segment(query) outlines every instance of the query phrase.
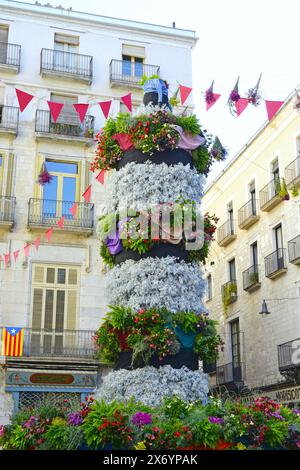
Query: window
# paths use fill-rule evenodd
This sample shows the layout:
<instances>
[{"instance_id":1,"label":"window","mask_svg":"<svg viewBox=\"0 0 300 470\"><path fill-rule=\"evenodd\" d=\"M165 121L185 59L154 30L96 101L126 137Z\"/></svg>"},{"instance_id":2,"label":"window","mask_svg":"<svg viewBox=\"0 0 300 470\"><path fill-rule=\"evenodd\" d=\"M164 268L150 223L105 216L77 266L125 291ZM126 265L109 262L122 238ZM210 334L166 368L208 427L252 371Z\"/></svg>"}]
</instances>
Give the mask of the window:
<instances>
[{"instance_id":1,"label":"window","mask_svg":"<svg viewBox=\"0 0 300 470\"><path fill-rule=\"evenodd\" d=\"M274 236L275 246L275 250L279 250L283 248L283 242L282 229L282 225L280 224L274 228Z\"/></svg>"},{"instance_id":2,"label":"window","mask_svg":"<svg viewBox=\"0 0 300 470\"><path fill-rule=\"evenodd\" d=\"M258 263L258 249L257 242L255 242L250 245L250 253L252 266L253 266L257 267Z\"/></svg>"},{"instance_id":3,"label":"window","mask_svg":"<svg viewBox=\"0 0 300 470\"><path fill-rule=\"evenodd\" d=\"M0 63L2 64L6 64L7 62L8 45L7 47L8 40L8 26L4 25L0 25Z\"/></svg>"},{"instance_id":4,"label":"window","mask_svg":"<svg viewBox=\"0 0 300 470\"><path fill-rule=\"evenodd\" d=\"M236 282L236 271L235 258L231 259L228 264L229 270L229 281L234 282Z\"/></svg>"},{"instance_id":5,"label":"window","mask_svg":"<svg viewBox=\"0 0 300 470\"><path fill-rule=\"evenodd\" d=\"M229 223L229 227L228 228L229 234L234 234L234 229L233 212L233 205L232 200L227 206L227 210Z\"/></svg>"},{"instance_id":6,"label":"window","mask_svg":"<svg viewBox=\"0 0 300 470\"><path fill-rule=\"evenodd\" d=\"M207 277L207 300L211 300L212 298L212 277L210 273Z\"/></svg>"},{"instance_id":7,"label":"window","mask_svg":"<svg viewBox=\"0 0 300 470\"><path fill-rule=\"evenodd\" d=\"M79 59L78 55L79 42L79 38L74 36L70 36L58 33L55 33L54 42L54 66L55 70L72 73L76 73L78 69Z\"/></svg>"},{"instance_id":8,"label":"window","mask_svg":"<svg viewBox=\"0 0 300 470\"><path fill-rule=\"evenodd\" d=\"M252 181L249 185L249 190L251 205L251 213L252 215L256 215L256 194L255 181Z\"/></svg>"},{"instance_id":9,"label":"window","mask_svg":"<svg viewBox=\"0 0 300 470\"><path fill-rule=\"evenodd\" d=\"M0 155L0 197L2 193L2 189L3 175L3 157L4 156Z\"/></svg>"},{"instance_id":10,"label":"window","mask_svg":"<svg viewBox=\"0 0 300 470\"><path fill-rule=\"evenodd\" d=\"M276 158L271 164L271 170L273 179L274 189L274 195L278 194L280 190L280 178L279 165L278 158Z\"/></svg>"},{"instance_id":11,"label":"window","mask_svg":"<svg viewBox=\"0 0 300 470\"><path fill-rule=\"evenodd\" d=\"M241 358L240 337L240 333L239 320L237 319L230 323L231 343L232 362L233 374L233 380L241 380Z\"/></svg>"},{"instance_id":12,"label":"window","mask_svg":"<svg viewBox=\"0 0 300 470\"><path fill-rule=\"evenodd\" d=\"M51 93L51 101L63 103L64 105L58 118L56 122L56 125L68 124L71 131L71 125L73 125L75 131L75 128L80 126L80 122L77 114L75 109L73 105L78 103L78 96L70 96L62 95Z\"/></svg>"},{"instance_id":13,"label":"window","mask_svg":"<svg viewBox=\"0 0 300 470\"><path fill-rule=\"evenodd\" d=\"M128 76L141 77L143 74L143 67L145 55L145 48L143 47L123 44L122 49L122 75Z\"/></svg>"},{"instance_id":14,"label":"window","mask_svg":"<svg viewBox=\"0 0 300 470\"><path fill-rule=\"evenodd\" d=\"M79 289L79 267L49 266L34 264L33 269L32 294L32 315L31 324L32 332L30 345L34 352L49 353L58 353L62 351L64 347L70 346L69 342L73 340L72 334L65 335L64 330L76 330L77 324L78 299Z\"/></svg>"}]
</instances>

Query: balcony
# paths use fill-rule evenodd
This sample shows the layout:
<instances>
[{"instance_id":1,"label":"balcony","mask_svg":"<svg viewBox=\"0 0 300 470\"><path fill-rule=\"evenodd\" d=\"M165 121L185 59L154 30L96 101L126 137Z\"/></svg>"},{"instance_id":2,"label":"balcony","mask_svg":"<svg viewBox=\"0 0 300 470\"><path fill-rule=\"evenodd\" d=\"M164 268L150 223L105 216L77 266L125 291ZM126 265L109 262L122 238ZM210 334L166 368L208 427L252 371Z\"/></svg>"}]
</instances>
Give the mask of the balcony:
<instances>
[{"instance_id":1,"label":"balcony","mask_svg":"<svg viewBox=\"0 0 300 470\"><path fill-rule=\"evenodd\" d=\"M300 383L300 364L298 351L299 351L300 342L300 338L293 340L277 346L278 352L278 360L279 370L281 374L287 378L292 378L296 383Z\"/></svg>"},{"instance_id":2,"label":"balcony","mask_svg":"<svg viewBox=\"0 0 300 470\"><path fill-rule=\"evenodd\" d=\"M11 230L13 228L14 224L15 212L16 198L14 197L4 196L0 196L0 228L7 228Z\"/></svg>"},{"instance_id":3,"label":"balcony","mask_svg":"<svg viewBox=\"0 0 300 470\"><path fill-rule=\"evenodd\" d=\"M64 225L64 230L70 232L81 234L90 235L93 233L94 221L94 204L86 203L79 203L75 220L70 212L70 210L74 203L73 202L30 198L29 202L28 217L28 225L30 229L43 229L46 227L55 227L62 216L65 216ZM57 229L60 230L60 229L57 225Z\"/></svg>"},{"instance_id":4,"label":"balcony","mask_svg":"<svg viewBox=\"0 0 300 470\"><path fill-rule=\"evenodd\" d=\"M0 68L1 72L19 73L20 68L21 45L13 44L3 42L0 42Z\"/></svg>"},{"instance_id":5,"label":"balcony","mask_svg":"<svg viewBox=\"0 0 300 470\"><path fill-rule=\"evenodd\" d=\"M300 235L298 235L298 236L288 242L288 248L289 258L289 262L295 264L300 264Z\"/></svg>"},{"instance_id":6,"label":"balcony","mask_svg":"<svg viewBox=\"0 0 300 470\"><path fill-rule=\"evenodd\" d=\"M267 185L260 190L260 209L267 212L280 203L283 199L279 194L281 189L281 187L283 180L279 178L278 179L274 179L270 181Z\"/></svg>"},{"instance_id":7,"label":"balcony","mask_svg":"<svg viewBox=\"0 0 300 470\"><path fill-rule=\"evenodd\" d=\"M251 199L243 206L238 210L238 225L240 229L247 229L260 219L257 210L258 206L258 202L257 200L253 200Z\"/></svg>"},{"instance_id":8,"label":"balcony","mask_svg":"<svg viewBox=\"0 0 300 470\"><path fill-rule=\"evenodd\" d=\"M0 105L0 133L3 134L8 134L17 135L18 131L19 117L19 108L15 107Z\"/></svg>"},{"instance_id":9,"label":"balcony","mask_svg":"<svg viewBox=\"0 0 300 470\"><path fill-rule=\"evenodd\" d=\"M136 69L135 64L127 61L118 60L112 59L109 66L110 82L111 87L118 86L129 86L137 88L143 88L139 84L143 75L149 77L153 75L160 75L160 67L155 65L141 64L141 68Z\"/></svg>"},{"instance_id":10,"label":"balcony","mask_svg":"<svg viewBox=\"0 0 300 470\"><path fill-rule=\"evenodd\" d=\"M222 298L224 305L228 306L236 301L238 296L237 293L237 284L236 280L231 280L221 286L221 290Z\"/></svg>"},{"instance_id":11,"label":"balcony","mask_svg":"<svg viewBox=\"0 0 300 470\"><path fill-rule=\"evenodd\" d=\"M52 120L50 111L44 110L37 110L36 112L35 131L37 140L44 139L62 140L87 145L93 145L94 129L94 117L89 115L85 116L85 120L82 124L79 118L76 114L60 115L56 123Z\"/></svg>"},{"instance_id":12,"label":"balcony","mask_svg":"<svg viewBox=\"0 0 300 470\"><path fill-rule=\"evenodd\" d=\"M244 364L240 363L235 366L232 362L226 364L217 366L216 371L216 381L219 386L223 385L231 389L239 389L243 384L243 365Z\"/></svg>"},{"instance_id":13,"label":"balcony","mask_svg":"<svg viewBox=\"0 0 300 470\"><path fill-rule=\"evenodd\" d=\"M265 257L265 274L267 278L273 279L279 276L287 271L286 262L286 250L282 248L280 248L272 253Z\"/></svg>"},{"instance_id":14,"label":"balcony","mask_svg":"<svg viewBox=\"0 0 300 470\"><path fill-rule=\"evenodd\" d=\"M251 292L259 288L261 284L260 282L259 275L259 265L253 265L243 272L243 289L248 292Z\"/></svg>"},{"instance_id":15,"label":"balcony","mask_svg":"<svg viewBox=\"0 0 300 470\"><path fill-rule=\"evenodd\" d=\"M235 226L235 221L231 219L228 219L224 224L217 229L217 241L219 245L223 247L228 245L230 243L236 239Z\"/></svg>"},{"instance_id":16,"label":"balcony","mask_svg":"<svg viewBox=\"0 0 300 470\"><path fill-rule=\"evenodd\" d=\"M285 169L285 179L288 189L292 189L294 187L300 187L300 154L296 159L291 162Z\"/></svg>"},{"instance_id":17,"label":"balcony","mask_svg":"<svg viewBox=\"0 0 300 470\"><path fill-rule=\"evenodd\" d=\"M93 57L91 56L50 49L42 49L41 51L40 72L43 77L50 77L68 79L80 81L84 83L91 84L93 76Z\"/></svg>"}]
</instances>

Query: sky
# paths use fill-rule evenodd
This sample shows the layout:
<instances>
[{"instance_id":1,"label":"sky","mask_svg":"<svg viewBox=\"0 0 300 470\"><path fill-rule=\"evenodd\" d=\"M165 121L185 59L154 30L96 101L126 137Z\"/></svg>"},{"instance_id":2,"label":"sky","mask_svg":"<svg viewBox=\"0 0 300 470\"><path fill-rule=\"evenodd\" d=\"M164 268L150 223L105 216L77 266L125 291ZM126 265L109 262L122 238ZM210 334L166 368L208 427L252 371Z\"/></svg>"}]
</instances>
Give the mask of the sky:
<instances>
[{"instance_id":1,"label":"sky","mask_svg":"<svg viewBox=\"0 0 300 470\"><path fill-rule=\"evenodd\" d=\"M205 129L218 136L228 151L227 163L238 152L264 123L267 118L264 102L258 109L250 105L239 118L232 117L226 105L228 95L233 87L238 76L240 76L240 95L254 85L262 72L261 88L263 99L284 101L289 94L300 84L300 69L299 32L300 4L299 0L243 0L184 0L152 0L148 2L140 0L50 0L53 6L62 5L65 9L71 6L73 10L90 12L102 15L171 26L174 20L178 28L195 30L199 40L193 52L193 100L196 107L196 113ZM222 94L221 99L206 113L203 93L209 86L212 80L216 80L214 91ZM209 179L210 181L225 167L223 163L215 165Z\"/></svg>"}]
</instances>

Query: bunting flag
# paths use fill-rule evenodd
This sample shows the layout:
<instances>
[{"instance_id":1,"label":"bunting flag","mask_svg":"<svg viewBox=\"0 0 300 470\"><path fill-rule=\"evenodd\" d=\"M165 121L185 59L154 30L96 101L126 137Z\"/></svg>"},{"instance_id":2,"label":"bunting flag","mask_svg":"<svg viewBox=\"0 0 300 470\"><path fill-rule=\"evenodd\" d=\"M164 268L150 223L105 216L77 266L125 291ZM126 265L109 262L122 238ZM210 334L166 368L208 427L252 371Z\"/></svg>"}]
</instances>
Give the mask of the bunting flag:
<instances>
[{"instance_id":1,"label":"bunting flag","mask_svg":"<svg viewBox=\"0 0 300 470\"><path fill-rule=\"evenodd\" d=\"M89 104L77 103L78 104L73 104L73 106L75 109L79 117L81 123L83 123L89 106Z\"/></svg>"},{"instance_id":2,"label":"bunting flag","mask_svg":"<svg viewBox=\"0 0 300 470\"><path fill-rule=\"evenodd\" d=\"M104 184L105 171L103 168L97 176L96 179L100 184Z\"/></svg>"},{"instance_id":3,"label":"bunting flag","mask_svg":"<svg viewBox=\"0 0 300 470\"><path fill-rule=\"evenodd\" d=\"M5 268L8 268L10 264L10 253L8 253L4 255Z\"/></svg>"},{"instance_id":4,"label":"bunting flag","mask_svg":"<svg viewBox=\"0 0 300 470\"><path fill-rule=\"evenodd\" d=\"M121 97L121 101L122 101L131 113L132 110L132 93L128 93L127 95Z\"/></svg>"},{"instance_id":5,"label":"bunting flag","mask_svg":"<svg viewBox=\"0 0 300 470\"><path fill-rule=\"evenodd\" d=\"M41 236L39 236L34 240L34 244L36 252L39 250Z\"/></svg>"},{"instance_id":6,"label":"bunting flag","mask_svg":"<svg viewBox=\"0 0 300 470\"><path fill-rule=\"evenodd\" d=\"M76 204L75 202L71 208L70 207L70 212L75 220L76 217L78 206L77 202Z\"/></svg>"},{"instance_id":7,"label":"bunting flag","mask_svg":"<svg viewBox=\"0 0 300 470\"><path fill-rule=\"evenodd\" d=\"M210 87L206 90L205 95L206 107L206 111L208 111L216 102L219 98L220 98L221 94L214 93L213 90L214 84L214 80L213 80Z\"/></svg>"},{"instance_id":8,"label":"bunting flag","mask_svg":"<svg viewBox=\"0 0 300 470\"><path fill-rule=\"evenodd\" d=\"M34 96L19 89L15 88L16 93L19 104L20 110L22 113L28 105L34 97Z\"/></svg>"},{"instance_id":9,"label":"bunting flag","mask_svg":"<svg viewBox=\"0 0 300 470\"><path fill-rule=\"evenodd\" d=\"M17 250L13 252L14 260L16 262L20 252L20 250Z\"/></svg>"},{"instance_id":10,"label":"bunting flag","mask_svg":"<svg viewBox=\"0 0 300 470\"><path fill-rule=\"evenodd\" d=\"M187 99L190 94L192 90L192 88L181 85L179 87L180 96L181 100L181 104L183 105Z\"/></svg>"},{"instance_id":11,"label":"bunting flag","mask_svg":"<svg viewBox=\"0 0 300 470\"><path fill-rule=\"evenodd\" d=\"M266 108L268 116L269 121L271 120L284 103L283 101L271 101L265 100Z\"/></svg>"},{"instance_id":12,"label":"bunting flag","mask_svg":"<svg viewBox=\"0 0 300 470\"><path fill-rule=\"evenodd\" d=\"M64 214L57 223L58 226L62 229L63 229L64 222L65 218Z\"/></svg>"},{"instance_id":13,"label":"bunting flag","mask_svg":"<svg viewBox=\"0 0 300 470\"><path fill-rule=\"evenodd\" d=\"M53 227L49 228L45 233L45 237L46 236L48 242L50 242L53 232Z\"/></svg>"},{"instance_id":14,"label":"bunting flag","mask_svg":"<svg viewBox=\"0 0 300 470\"><path fill-rule=\"evenodd\" d=\"M52 117L54 122L56 122L64 105L63 103L62 103L47 101L50 111Z\"/></svg>"},{"instance_id":15,"label":"bunting flag","mask_svg":"<svg viewBox=\"0 0 300 470\"><path fill-rule=\"evenodd\" d=\"M103 113L104 117L107 119L109 114L112 102L112 100L107 101L99 102L99 104Z\"/></svg>"},{"instance_id":16,"label":"bunting flag","mask_svg":"<svg viewBox=\"0 0 300 470\"><path fill-rule=\"evenodd\" d=\"M24 330L23 328L11 327L3 327L2 336L2 350L1 352L2 356L22 356L23 352Z\"/></svg>"},{"instance_id":17,"label":"bunting flag","mask_svg":"<svg viewBox=\"0 0 300 470\"><path fill-rule=\"evenodd\" d=\"M82 195L82 196L88 204L90 202L91 194L91 185L89 185L86 189Z\"/></svg>"},{"instance_id":18,"label":"bunting flag","mask_svg":"<svg viewBox=\"0 0 300 470\"><path fill-rule=\"evenodd\" d=\"M239 100L235 102L236 111L237 117L245 110L249 103L249 100L246 98L240 98Z\"/></svg>"},{"instance_id":19,"label":"bunting flag","mask_svg":"<svg viewBox=\"0 0 300 470\"><path fill-rule=\"evenodd\" d=\"M26 244L28 245L24 246L24 253L26 258L29 257L31 246L31 244Z\"/></svg>"}]
</instances>

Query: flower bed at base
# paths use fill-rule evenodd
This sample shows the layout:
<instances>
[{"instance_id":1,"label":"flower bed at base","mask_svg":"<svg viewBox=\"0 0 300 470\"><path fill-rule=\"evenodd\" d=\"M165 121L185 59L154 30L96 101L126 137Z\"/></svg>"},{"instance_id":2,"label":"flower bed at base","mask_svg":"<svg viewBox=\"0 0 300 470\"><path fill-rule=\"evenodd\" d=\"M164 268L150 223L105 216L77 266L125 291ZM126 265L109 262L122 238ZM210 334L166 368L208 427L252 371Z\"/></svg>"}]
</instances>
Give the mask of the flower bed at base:
<instances>
[{"instance_id":1,"label":"flower bed at base","mask_svg":"<svg viewBox=\"0 0 300 470\"><path fill-rule=\"evenodd\" d=\"M300 448L300 410L292 410L264 397L258 398L252 404L246 405L239 402L224 402L212 397L205 406L200 402L188 403L175 396L164 400L160 407L151 407L132 401L126 403L97 401L90 397L75 410L65 404L56 406L44 405L37 409L22 411L13 417L11 424L0 427L0 445L5 450L40 450L103 449L164 450L269 450L282 449L295 450Z\"/></svg>"}]
</instances>

